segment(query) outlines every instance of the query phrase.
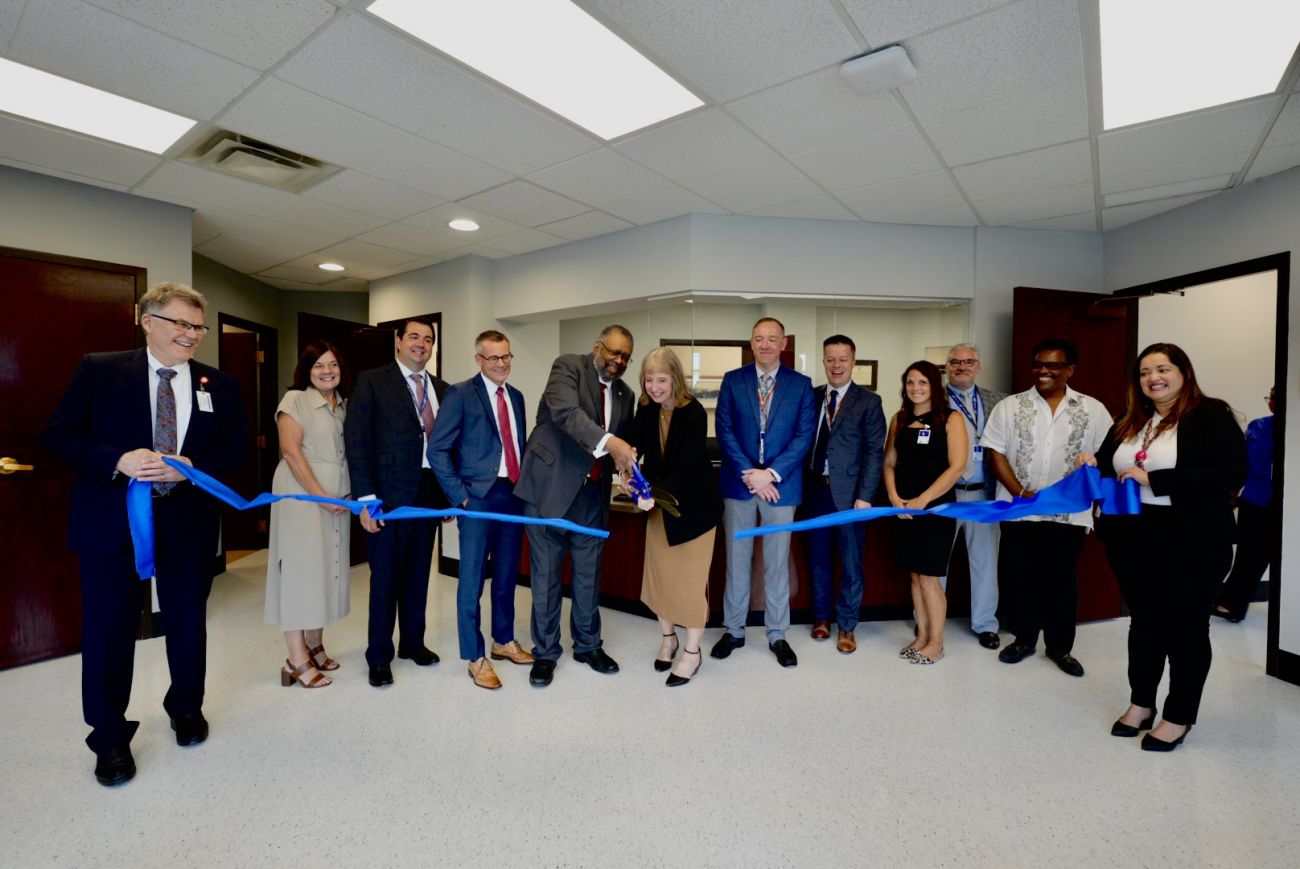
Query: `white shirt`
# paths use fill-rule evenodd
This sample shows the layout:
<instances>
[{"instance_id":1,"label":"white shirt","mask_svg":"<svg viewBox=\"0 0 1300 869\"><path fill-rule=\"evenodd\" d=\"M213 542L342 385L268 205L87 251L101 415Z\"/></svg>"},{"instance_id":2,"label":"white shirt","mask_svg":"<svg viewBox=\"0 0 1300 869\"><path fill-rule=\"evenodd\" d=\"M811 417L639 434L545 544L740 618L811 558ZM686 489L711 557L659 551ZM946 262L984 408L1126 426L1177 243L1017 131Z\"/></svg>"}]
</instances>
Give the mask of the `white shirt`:
<instances>
[{"instance_id":1,"label":"white shirt","mask_svg":"<svg viewBox=\"0 0 1300 869\"><path fill-rule=\"evenodd\" d=\"M774 398L775 382L779 370L781 366L780 362L769 371L765 371L756 361L754 364L758 381L758 393L761 397L762 391L762 379L764 375L768 375L773 378L772 385L772 393L768 396L769 405ZM782 478L774 469L770 467L766 469L777 483L783 482Z\"/></svg>"},{"instance_id":2,"label":"white shirt","mask_svg":"<svg viewBox=\"0 0 1300 869\"><path fill-rule=\"evenodd\" d=\"M968 441L968 451L967 463L959 482L971 484L984 482L984 468L982 455L977 456L976 448L981 446L981 432L961 410L951 394L955 392L961 399L967 412L971 414L977 423L987 424L989 409L979 402L977 388L973 384L970 389L964 390L949 384L947 393L950 407L961 415L967 429Z\"/></svg>"},{"instance_id":3,"label":"white shirt","mask_svg":"<svg viewBox=\"0 0 1300 869\"><path fill-rule=\"evenodd\" d=\"M598 377L599 382L605 387L602 391L604 405L603 410L604 428L608 432L612 410L612 388L613 382ZM612 434L607 434L597 442L592 452L593 458L600 458L607 455L606 445Z\"/></svg>"},{"instance_id":4,"label":"white shirt","mask_svg":"<svg viewBox=\"0 0 1300 869\"><path fill-rule=\"evenodd\" d=\"M150 351L146 350L147 359L149 366L148 374L151 416L156 431L157 417L157 392L161 379L157 373L158 368L169 367L177 372L170 382L175 398L177 431L176 452L181 455L193 407L193 395L191 371L188 361L172 366L164 366Z\"/></svg>"},{"instance_id":5,"label":"white shirt","mask_svg":"<svg viewBox=\"0 0 1300 869\"><path fill-rule=\"evenodd\" d=\"M1177 441L1176 426L1161 433L1146 447L1147 453L1143 463L1147 472L1175 468L1177 461ZM1112 461L1117 474L1134 467L1136 463L1136 455L1148 430L1144 426L1134 438L1118 444ZM1171 506L1171 499L1169 495L1161 496L1154 495L1149 485L1140 486L1141 503L1154 506ZM1149 422L1152 431L1159 424L1162 418L1158 413Z\"/></svg>"},{"instance_id":6,"label":"white shirt","mask_svg":"<svg viewBox=\"0 0 1300 869\"><path fill-rule=\"evenodd\" d=\"M1081 452L1095 453L1112 423L1111 415L1100 401L1067 388L1054 414L1045 399L1033 388L1004 399L991 411L982 439L982 447L1000 452L1009 462L1018 480L1028 489L1039 491L1057 482L1074 470L1077 457ZM1088 509L1077 513L1027 517L1019 521L1052 521L1092 528L1092 510ZM1011 500L1013 495L999 481L998 500Z\"/></svg>"},{"instance_id":7,"label":"white shirt","mask_svg":"<svg viewBox=\"0 0 1300 869\"><path fill-rule=\"evenodd\" d=\"M492 412L491 416L501 442L503 446L499 466L498 477L508 477L505 448L505 440L502 434L497 411L497 393L498 385L485 375L479 374L487 390ZM518 442L518 429L514 406L510 398L509 390L505 389L505 402L507 409L511 436L514 441L514 447L517 461L519 459L521 446ZM507 385L503 383L499 386L503 388Z\"/></svg>"},{"instance_id":8,"label":"white shirt","mask_svg":"<svg viewBox=\"0 0 1300 869\"><path fill-rule=\"evenodd\" d=\"M424 369L415 370L407 367L400 359L395 359L403 373L403 378L412 398L417 418L418 420L420 413L420 399L415 386L411 379L412 375L418 374L423 379L427 401L436 419L439 407L438 399L431 380ZM427 449L428 443L427 435L422 435L422 468L429 469L428 453Z\"/></svg>"}]
</instances>

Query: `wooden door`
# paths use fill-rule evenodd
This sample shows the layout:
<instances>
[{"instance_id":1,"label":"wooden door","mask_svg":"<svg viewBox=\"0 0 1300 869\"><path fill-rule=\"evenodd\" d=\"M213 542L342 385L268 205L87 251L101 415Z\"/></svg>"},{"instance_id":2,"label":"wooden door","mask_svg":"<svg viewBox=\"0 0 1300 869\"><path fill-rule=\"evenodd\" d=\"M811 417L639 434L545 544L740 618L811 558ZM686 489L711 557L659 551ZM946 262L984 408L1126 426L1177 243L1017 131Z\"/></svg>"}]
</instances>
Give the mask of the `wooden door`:
<instances>
[{"instance_id":1,"label":"wooden door","mask_svg":"<svg viewBox=\"0 0 1300 869\"><path fill-rule=\"evenodd\" d=\"M1130 369L1137 322L1136 301L1108 295L1016 286L1013 298L1013 331L1011 365L1013 391L1023 391L1032 387L1030 350L1040 340L1050 337L1066 338L1078 344L1080 358L1069 387L1101 400L1114 418L1123 410L1127 374ZM1088 535L1078 566L1079 586L1078 620L1085 621L1117 617L1123 614L1123 602L1116 580L1095 533Z\"/></svg>"},{"instance_id":2,"label":"wooden door","mask_svg":"<svg viewBox=\"0 0 1300 869\"><path fill-rule=\"evenodd\" d=\"M0 456L33 468L0 476L0 617L0 669L80 650L81 608L78 563L66 545L72 470L40 450L39 438L82 356L87 352L131 349L143 343L135 324L134 306L145 287L145 269L0 248Z\"/></svg>"},{"instance_id":3,"label":"wooden door","mask_svg":"<svg viewBox=\"0 0 1300 869\"><path fill-rule=\"evenodd\" d=\"M278 373L277 332L275 328L222 313L218 317L219 367L239 382L245 418L251 449L244 462L222 481L248 499L270 490L274 471L279 458L278 432L274 423L275 410L278 405ZM228 508L223 511L223 548L227 554L266 548L269 544L269 506L242 512Z\"/></svg>"}]
</instances>

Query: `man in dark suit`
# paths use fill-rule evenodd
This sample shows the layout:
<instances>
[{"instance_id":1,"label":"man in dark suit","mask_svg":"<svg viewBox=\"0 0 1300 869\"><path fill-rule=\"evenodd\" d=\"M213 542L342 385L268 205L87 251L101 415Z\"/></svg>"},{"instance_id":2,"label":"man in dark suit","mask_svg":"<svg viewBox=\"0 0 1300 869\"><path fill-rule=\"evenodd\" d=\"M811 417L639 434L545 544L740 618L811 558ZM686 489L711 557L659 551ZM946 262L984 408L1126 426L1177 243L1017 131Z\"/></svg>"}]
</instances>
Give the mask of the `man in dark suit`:
<instances>
[{"instance_id":1,"label":"man in dark suit","mask_svg":"<svg viewBox=\"0 0 1300 869\"><path fill-rule=\"evenodd\" d=\"M805 500L810 518L844 510L869 508L880 481L886 426L879 395L851 381L856 359L856 344L847 336L837 334L823 341L823 363L828 383L814 389L814 406L819 417L805 485ZM862 557L865 539L865 524L854 523L809 531L807 541L811 576L814 623L810 633L814 640L828 640L832 604L833 558L837 552L842 564L839 601L835 611L838 626L837 651L848 655L856 650L855 628L858 622L864 587Z\"/></svg>"},{"instance_id":2,"label":"man in dark suit","mask_svg":"<svg viewBox=\"0 0 1300 869\"><path fill-rule=\"evenodd\" d=\"M86 742L97 755L96 779L105 786L119 785L135 776L135 764L128 746L139 724L125 719L131 691L136 632L149 587L136 575L124 496L129 479L153 484L156 586L162 616L171 684L163 701L179 746L198 745L208 737L208 724L202 713L206 659L206 603L211 586L220 524L219 502L196 489L161 459L166 455L220 478L245 458L249 446L237 382L226 374L191 359L206 332L204 296L180 283L160 283L147 292L138 303L147 347L131 351L89 354L82 361L43 435L44 449L76 468L68 544L79 555L83 605L82 652L82 696L85 721L93 729Z\"/></svg>"},{"instance_id":3,"label":"man in dark suit","mask_svg":"<svg viewBox=\"0 0 1300 869\"><path fill-rule=\"evenodd\" d=\"M525 502L525 516L563 518L583 526L607 528L611 483L611 463L621 471L630 469L636 453L621 436L633 418L633 392L621 379L633 355L633 337L625 327L610 324L601 332L590 355L564 354L555 360L539 407L535 428L527 443L515 495ZM550 684L560 653L561 574L565 550L573 554L571 628L575 659L601 673L617 673L618 665L601 647L598 589L603 539L544 526L527 527L533 600L532 627L535 660L529 682L540 688Z\"/></svg>"},{"instance_id":4,"label":"man in dark suit","mask_svg":"<svg viewBox=\"0 0 1300 869\"><path fill-rule=\"evenodd\" d=\"M783 323L767 316L754 323L750 342L756 364L727 372L721 385L714 424L722 454L720 479L724 503L724 526L727 537L728 560L723 620L725 631L710 653L715 658L727 658L735 648L742 647L749 608L753 538L736 540L735 532L762 524L782 524L790 522L802 497L802 471L815 429L811 379L779 363L787 343ZM765 622L768 645L782 667L796 667L798 658L784 637L789 625L789 531L763 536Z\"/></svg>"},{"instance_id":5,"label":"man in dark suit","mask_svg":"<svg viewBox=\"0 0 1300 869\"><path fill-rule=\"evenodd\" d=\"M433 353L435 338L431 321L411 318L395 329L395 360L388 365L359 374L350 401L343 431L353 493L362 500L378 497L387 511L402 506L445 508L448 503L429 464L426 449L447 383L424 370ZM440 660L424 643L428 586L437 522L433 520L376 521L363 509L360 523L370 535L368 552L371 575L367 657L370 684L376 687L392 684L393 634L395 624L400 629L396 655L426 667Z\"/></svg>"},{"instance_id":6,"label":"man in dark suit","mask_svg":"<svg viewBox=\"0 0 1300 869\"><path fill-rule=\"evenodd\" d=\"M520 474L521 449L525 441L525 407L522 393L506 382L511 372L512 355L508 338L497 330L487 330L476 337L475 358L481 373L447 390L428 448L428 460L452 504L474 511L520 515L524 504L512 493ZM485 642L481 632L481 595L490 560L492 575L492 659L532 664L534 657L520 647L514 632L514 600L523 529L518 523L462 518L458 521L460 561L457 599L459 650L474 684L492 690L502 685L485 653Z\"/></svg>"}]
</instances>

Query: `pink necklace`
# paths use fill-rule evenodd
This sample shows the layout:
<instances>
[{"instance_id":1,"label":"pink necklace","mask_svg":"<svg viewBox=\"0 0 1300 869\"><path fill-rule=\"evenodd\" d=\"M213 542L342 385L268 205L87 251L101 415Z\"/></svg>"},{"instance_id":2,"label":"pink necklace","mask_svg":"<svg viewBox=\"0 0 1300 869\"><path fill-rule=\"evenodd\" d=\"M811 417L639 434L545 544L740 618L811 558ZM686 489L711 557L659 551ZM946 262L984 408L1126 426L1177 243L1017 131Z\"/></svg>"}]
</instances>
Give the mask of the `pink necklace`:
<instances>
[{"instance_id":1,"label":"pink necklace","mask_svg":"<svg viewBox=\"0 0 1300 869\"><path fill-rule=\"evenodd\" d=\"M1144 463L1148 456L1148 450L1155 437L1155 431L1154 418L1150 418L1144 428L1141 448L1135 453L1135 463L1138 468L1145 470Z\"/></svg>"}]
</instances>

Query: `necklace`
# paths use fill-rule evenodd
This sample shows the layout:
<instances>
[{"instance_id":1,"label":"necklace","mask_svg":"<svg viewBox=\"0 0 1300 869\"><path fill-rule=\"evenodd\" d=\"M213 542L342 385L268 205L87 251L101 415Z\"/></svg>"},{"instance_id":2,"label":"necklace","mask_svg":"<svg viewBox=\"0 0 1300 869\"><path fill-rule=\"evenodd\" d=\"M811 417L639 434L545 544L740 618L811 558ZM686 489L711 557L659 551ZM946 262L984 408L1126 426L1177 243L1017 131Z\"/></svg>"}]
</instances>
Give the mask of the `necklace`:
<instances>
[{"instance_id":1,"label":"necklace","mask_svg":"<svg viewBox=\"0 0 1300 869\"><path fill-rule=\"evenodd\" d=\"M1135 453L1135 463L1138 468L1145 470L1144 463L1148 456L1148 450L1156 435L1155 417L1149 419L1143 430L1143 434L1141 448Z\"/></svg>"}]
</instances>

